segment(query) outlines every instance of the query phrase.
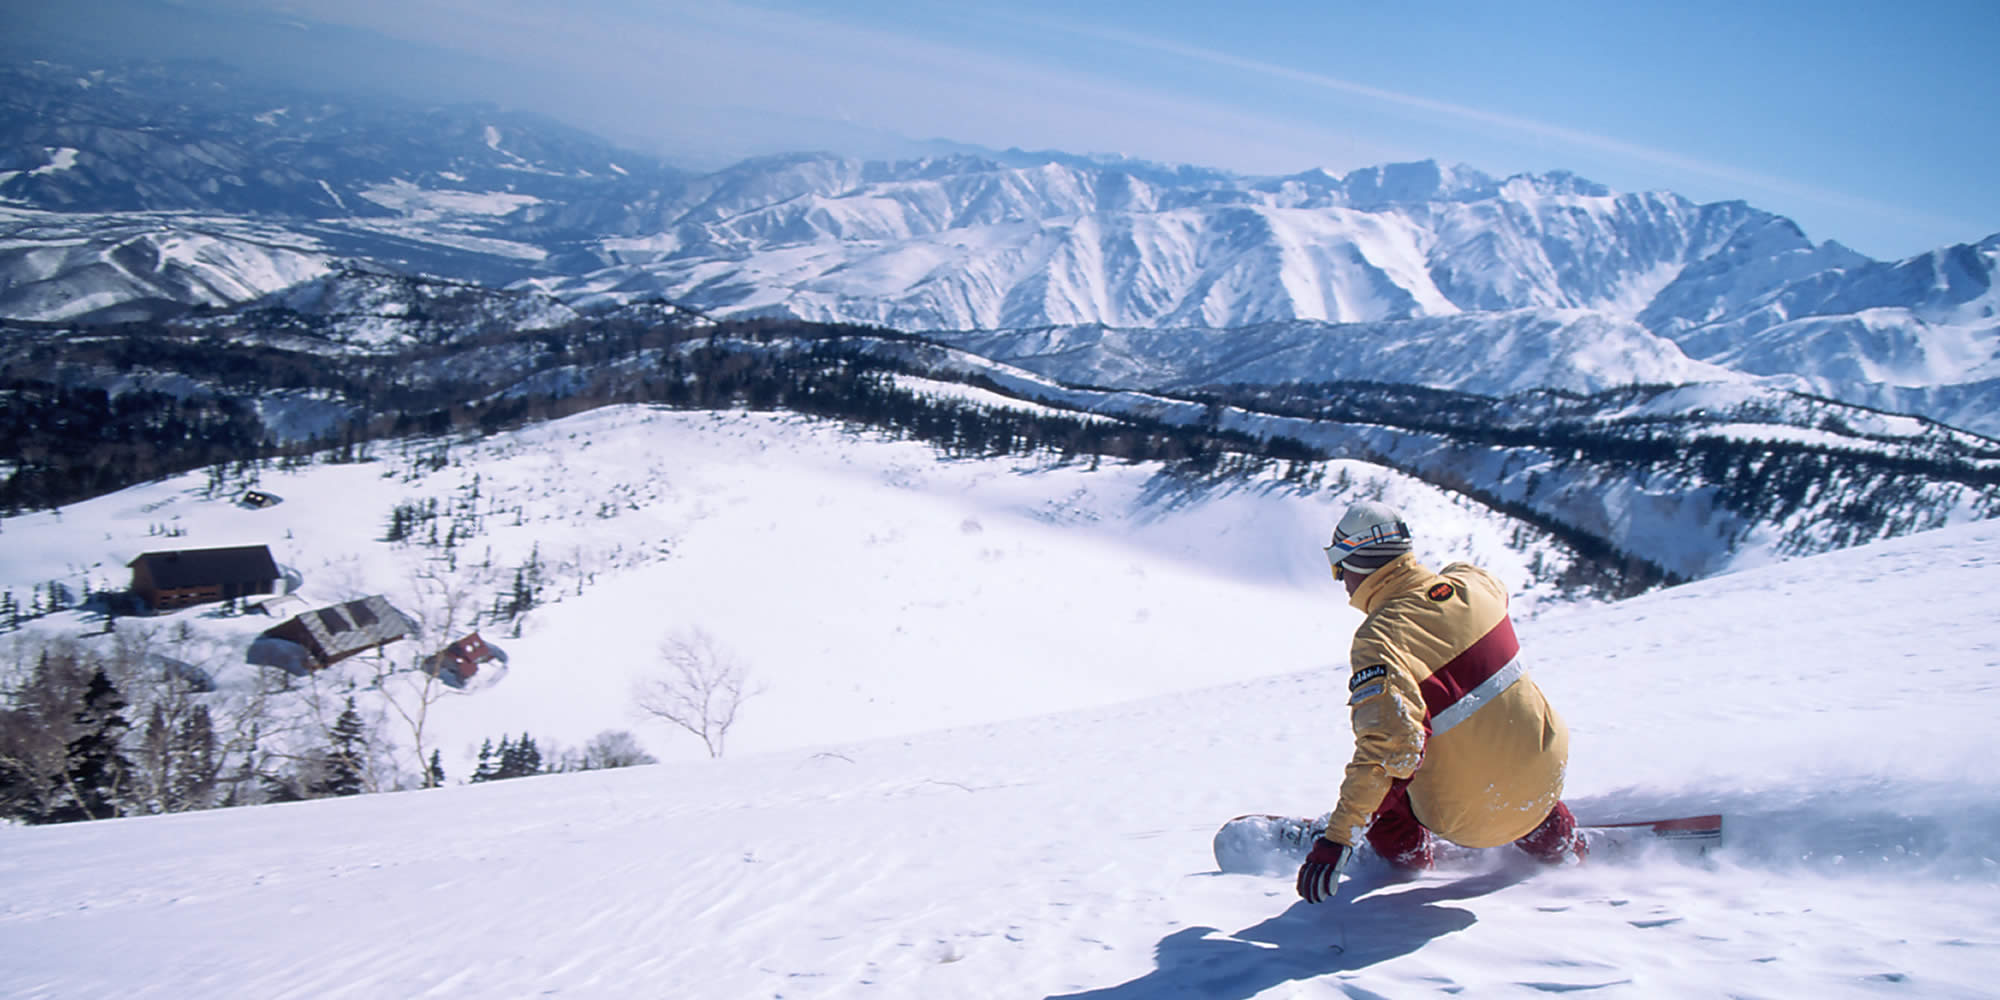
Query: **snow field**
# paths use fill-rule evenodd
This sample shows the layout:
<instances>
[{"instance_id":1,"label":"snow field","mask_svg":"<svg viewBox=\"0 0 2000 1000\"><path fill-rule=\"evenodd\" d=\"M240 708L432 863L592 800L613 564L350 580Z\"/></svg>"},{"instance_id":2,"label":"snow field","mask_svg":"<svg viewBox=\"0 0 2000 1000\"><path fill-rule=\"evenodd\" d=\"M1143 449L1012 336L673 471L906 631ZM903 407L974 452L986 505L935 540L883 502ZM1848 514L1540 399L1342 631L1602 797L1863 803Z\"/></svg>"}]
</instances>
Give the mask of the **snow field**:
<instances>
[{"instance_id":1,"label":"snow field","mask_svg":"<svg viewBox=\"0 0 2000 1000\"><path fill-rule=\"evenodd\" d=\"M730 757L647 767L307 803L0 832L0 995L26 997L625 997L1167 997L1498 996L1983 997L2000 962L2000 779L1992 775L2000 618L1982 594L2000 552L2000 523L1981 522L1696 583L1617 604L1550 610L1520 625L1533 673L1573 728L1567 799L1585 821L1719 810L1729 814L1728 846L1702 862L1657 855L1540 871L1501 848L1464 867L1398 882L1362 865L1334 905L1305 906L1285 879L1216 875L1208 846L1214 827L1242 811L1319 812L1331 805L1349 749L1342 659L1355 614L1337 607L1316 547L1334 501L1255 489L1209 494L1147 493L1147 469L1015 471L1005 463L934 463L917 447L861 440L785 417L662 413L612 410L494 440L511 453L476 463L486 490L541 483L544 544L674 539L666 560L622 571L533 614L500 686L443 704L455 733L493 733L572 714L587 737L617 674L643 647L623 622L702 621L757 664L771 688L748 708ZM195 500L190 478L6 524L9 578L31 579L96 540L179 512L190 542L222 544L236 518L285 513L326 533L296 538L310 584L339 565L362 571L389 547L352 541L404 490L375 463L264 482L287 503L252 515ZM613 481L665 484L638 509L563 534ZM1416 507L1446 519L1449 502L1402 495L1422 538L1506 536L1473 519L1431 535ZM496 549L526 543L493 527Z\"/></svg>"},{"instance_id":2,"label":"snow field","mask_svg":"<svg viewBox=\"0 0 2000 1000\"><path fill-rule=\"evenodd\" d=\"M1338 675L1317 671L1072 713L830 748L273 807L11 832L0 860L8 995L515 996L950 996L1228 997L1464 994L1518 996L1596 988L1621 996L1872 996L1899 987L1921 996L1978 996L2000 941L1987 931L2000 904L1994 873L1946 878L1889 863L1870 871L1770 856L1772 824L1731 822L1732 844L1706 866L1663 857L1543 872L1497 851L1488 865L1393 883L1364 871L1331 907L1299 904L1285 879L1214 875L1206 846L1216 818L1255 807L1314 807L1331 794L1345 750ZM1839 843L1842 815L1831 798L1785 817L1808 847ZM1571 799L1584 814L1635 803L1639 792L1572 779ZM1594 752L1639 766L1663 748L1644 732L1597 739ZM63 941L156 939L171 942L78 962ZM1802 780L1797 752L1766 761L1766 786ZM1621 701L1570 706L1572 719L1612 714ZM1673 747L1702 745L1717 729L1696 723Z\"/></svg>"},{"instance_id":3,"label":"snow field","mask_svg":"<svg viewBox=\"0 0 2000 1000\"><path fill-rule=\"evenodd\" d=\"M631 728L663 760L706 753L695 737L643 720L631 702L632 681L657 663L660 639L683 628L703 627L747 666L758 693L747 702L728 744L738 751L778 749L1011 718L1336 664L1357 614L1344 606L1318 549L1345 498L1262 482L1202 488L1160 476L1157 465L1050 466L1044 460L939 462L931 448L792 417L614 407L452 448L445 469L419 468L433 443L376 444L371 462L265 471L258 485L284 502L255 512L234 505L235 488L208 497L205 472L149 484L52 513L9 519L0 579L25 605L35 584L61 578L75 591L124 586L124 565L143 551L263 543L304 577L304 608L379 592L415 612L416 574L442 566L443 548L381 541L396 504L436 500L442 537L457 505L478 507L480 533L456 546L459 576L482 579L472 604L486 608L532 557L546 566L545 604L528 614L517 637L507 624L482 626L512 661L503 684L434 705L426 742L442 750L448 776L468 775L481 740L525 732L573 748L604 729ZM1406 478L1360 463L1340 463L1356 489L1376 489L1426 520L1440 559L1470 556L1520 576L1504 520L1477 514ZM168 631L184 623L214 647L207 669L226 686L248 687L254 678L240 651L276 619L195 611L119 622L119 628ZM366 657L313 678L337 703L342 686L374 675ZM38 622L34 632L98 632L98 621L63 614Z\"/></svg>"}]
</instances>

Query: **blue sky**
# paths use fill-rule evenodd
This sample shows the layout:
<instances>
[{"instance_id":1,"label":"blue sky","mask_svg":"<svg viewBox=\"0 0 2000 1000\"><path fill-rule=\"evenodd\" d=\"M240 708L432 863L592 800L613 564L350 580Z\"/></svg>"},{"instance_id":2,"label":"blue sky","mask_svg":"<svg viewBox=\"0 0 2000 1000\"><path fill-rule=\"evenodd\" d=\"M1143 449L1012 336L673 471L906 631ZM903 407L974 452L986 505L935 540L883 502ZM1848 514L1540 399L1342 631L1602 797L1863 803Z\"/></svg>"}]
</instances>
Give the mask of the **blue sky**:
<instances>
[{"instance_id":1,"label":"blue sky","mask_svg":"<svg viewBox=\"0 0 2000 1000\"><path fill-rule=\"evenodd\" d=\"M1431 158L1500 174L1568 170L1621 190L1672 190L1699 201L1738 200L1794 218L1814 240L1834 239L1878 258L1898 258L2000 232L2000 109L2000 2L1881 3L1693 0L1653 5L1518 0L1510 3L1062 3L1028 0L997 4L783 0L676 2L580 0L559 6L527 0L181 0L172 10L280 16L297 25L294 46L339 45L339 65L358 79L539 110L692 166L716 166L745 155L813 148L867 155L899 155L932 138L991 147L1106 152L1255 173L1291 173L1320 165L1337 173L1385 162Z\"/></svg>"}]
</instances>

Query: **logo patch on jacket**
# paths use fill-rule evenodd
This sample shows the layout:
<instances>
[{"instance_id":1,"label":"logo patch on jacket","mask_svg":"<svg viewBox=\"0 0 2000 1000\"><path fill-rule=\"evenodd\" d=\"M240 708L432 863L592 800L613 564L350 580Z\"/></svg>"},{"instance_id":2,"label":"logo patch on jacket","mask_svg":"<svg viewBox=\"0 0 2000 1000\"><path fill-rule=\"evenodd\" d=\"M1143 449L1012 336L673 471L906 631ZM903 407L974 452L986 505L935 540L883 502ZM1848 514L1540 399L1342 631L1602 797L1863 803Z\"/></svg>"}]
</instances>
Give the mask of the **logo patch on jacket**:
<instances>
[{"instance_id":1,"label":"logo patch on jacket","mask_svg":"<svg viewBox=\"0 0 2000 1000\"><path fill-rule=\"evenodd\" d=\"M1353 691L1369 681L1385 677L1388 672L1386 665L1374 665L1355 672L1350 679L1349 690Z\"/></svg>"},{"instance_id":2,"label":"logo patch on jacket","mask_svg":"<svg viewBox=\"0 0 2000 1000\"><path fill-rule=\"evenodd\" d=\"M1449 600L1455 595L1455 589L1449 582L1439 582L1430 588L1427 593L1428 598L1435 602L1444 602Z\"/></svg>"}]
</instances>

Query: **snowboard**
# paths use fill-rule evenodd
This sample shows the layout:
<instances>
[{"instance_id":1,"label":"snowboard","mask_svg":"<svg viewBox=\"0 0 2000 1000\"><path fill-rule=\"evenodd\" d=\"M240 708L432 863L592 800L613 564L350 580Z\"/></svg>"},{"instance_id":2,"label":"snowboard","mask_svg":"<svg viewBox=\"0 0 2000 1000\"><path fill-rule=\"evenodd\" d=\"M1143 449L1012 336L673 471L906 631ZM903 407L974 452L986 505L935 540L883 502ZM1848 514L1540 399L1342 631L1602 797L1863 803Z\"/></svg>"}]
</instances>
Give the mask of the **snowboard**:
<instances>
[{"instance_id":1,"label":"snowboard","mask_svg":"<svg viewBox=\"0 0 2000 1000\"><path fill-rule=\"evenodd\" d=\"M1293 875L1325 828L1326 817L1315 819L1251 813L1229 820L1216 832L1212 846L1218 868L1225 874ZM1633 821L1578 826L1585 836L1590 858L1605 859L1654 845L1698 856L1722 843L1723 816L1717 814ZM1435 858L1440 867L1481 854L1479 850L1438 842ZM1365 843L1357 853L1369 854Z\"/></svg>"}]
</instances>

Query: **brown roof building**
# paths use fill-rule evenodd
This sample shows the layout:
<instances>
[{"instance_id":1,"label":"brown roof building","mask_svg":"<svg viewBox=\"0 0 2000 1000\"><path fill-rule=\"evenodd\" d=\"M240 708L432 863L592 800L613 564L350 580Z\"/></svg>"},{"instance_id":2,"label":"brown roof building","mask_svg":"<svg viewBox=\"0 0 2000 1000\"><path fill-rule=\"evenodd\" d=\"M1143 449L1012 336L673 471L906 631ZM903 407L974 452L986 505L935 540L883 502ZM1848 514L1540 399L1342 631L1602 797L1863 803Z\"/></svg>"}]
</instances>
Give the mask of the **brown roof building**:
<instances>
[{"instance_id":1,"label":"brown roof building","mask_svg":"<svg viewBox=\"0 0 2000 1000\"><path fill-rule=\"evenodd\" d=\"M280 650L264 640L282 640L298 647L303 653L292 658L303 658L296 666L304 671L322 669L350 656L402 639L414 631L414 624L382 596L377 595L305 612L265 631L258 644L253 645L252 661L291 669L296 665L277 656Z\"/></svg>"},{"instance_id":2,"label":"brown roof building","mask_svg":"<svg viewBox=\"0 0 2000 1000\"><path fill-rule=\"evenodd\" d=\"M132 572L131 591L155 611L167 611L199 604L225 601L251 596L279 592L283 577L266 545L248 546L152 552L140 555L128 565Z\"/></svg>"}]
</instances>

